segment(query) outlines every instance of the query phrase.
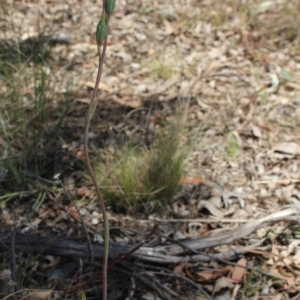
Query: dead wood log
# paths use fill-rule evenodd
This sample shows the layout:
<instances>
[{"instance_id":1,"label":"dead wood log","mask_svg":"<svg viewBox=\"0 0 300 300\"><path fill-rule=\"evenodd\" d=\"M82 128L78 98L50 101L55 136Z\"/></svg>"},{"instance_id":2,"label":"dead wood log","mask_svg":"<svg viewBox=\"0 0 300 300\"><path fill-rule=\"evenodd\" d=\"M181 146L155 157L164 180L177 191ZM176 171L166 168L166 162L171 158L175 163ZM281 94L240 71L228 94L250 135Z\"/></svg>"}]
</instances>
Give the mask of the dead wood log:
<instances>
[{"instance_id":1,"label":"dead wood log","mask_svg":"<svg viewBox=\"0 0 300 300\"><path fill-rule=\"evenodd\" d=\"M198 251L222 245L229 244L238 239L245 238L258 229L271 223L280 221L299 222L298 214L300 210L300 206L296 205L287 207L280 211L258 220L249 221L249 223L227 230L223 233L213 234L209 236L198 239L183 240L165 245L153 247L147 247L143 246L133 253L131 257L146 261L164 264L172 263L174 264L182 262L180 261L192 262L207 261L213 259L232 259L233 257L254 249L264 240L262 239L255 244L244 247L238 247L224 252L209 256L204 253L199 253ZM0 251L12 249L12 244L16 252L20 251L40 253L45 253L76 258L85 258L90 254L87 242L83 243L68 239L52 237L43 237L41 236L16 234L13 238L8 234L0 234ZM134 246L123 243L110 243L109 255L111 259L117 258L129 253ZM93 242L92 247L94 258L103 258L103 245L94 243Z\"/></svg>"},{"instance_id":2,"label":"dead wood log","mask_svg":"<svg viewBox=\"0 0 300 300\"><path fill-rule=\"evenodd\" d=\"M19 252L20 251L32 253L47 253L60 256L65 256L74 258L78 258L87 257L89 253L89 248L87 243L81 243L74 240L57 237L47 237L35 235L21 234L17 234L13 237L9 234L0 234L0 244L1 250L10 250L13 243L15 251ZM119 243L113 243L110 247L110 257L113 258L121 256L127 253L131 248L131 246L125 244ZM92 244L93 254L95 258L103 258L103 245L94 243Z\"/></svg>"},{"instance_id":3,"label":"dead wood log","mask_svg":"<svg viewBox=\"0 0 300 300\"><path fill-rule=\"evenodd\" d=\"M67 257L75 259L78 258L87 258L89 254L89 247L86 242L82 243L69 239L31 235L24 235L18 234L12 237L7 234L0 234L0 253L6 251L11 251L13 245L14 252L42 253ZM257 247L259 245L257 244L220 253L210 256L203 254L186 255L178 256L174 256L161 252L160 247L157 248L143 247L132 253L131 257L144 261L162 264L177 264L183 261L188 262L209 261L213 259L231 259ZM134 246L127 245L122 243L110 243L109 258L114 259L121 257L129 253ZM103 245L93 243L92 246L94 258L97 259L103 258ZM175 243L174 247L177 246Z\"/></svg>"}]
</instances>

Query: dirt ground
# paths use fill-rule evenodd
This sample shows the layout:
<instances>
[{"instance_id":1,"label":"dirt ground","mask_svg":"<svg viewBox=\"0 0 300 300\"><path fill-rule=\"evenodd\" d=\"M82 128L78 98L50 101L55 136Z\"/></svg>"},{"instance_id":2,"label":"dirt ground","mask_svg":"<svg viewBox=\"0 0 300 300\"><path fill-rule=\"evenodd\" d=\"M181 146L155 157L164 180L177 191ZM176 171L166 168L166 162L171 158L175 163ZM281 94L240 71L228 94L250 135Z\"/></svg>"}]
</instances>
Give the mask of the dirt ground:
<instances>
[{"instance_id":1,"label":"dirt ground","mask_svg":"<svg viewBox=\"0 0 300 300\"><path fill-rule=\"evenodd\" d=\"M183 139L190 149L186 159L187 171L181 181L182 190L170 205L156 212L118 213L108 206L113 241L135 244L157 223L161 225L160 234L152 243L166 245L169 240L197 239L229 232L234 238L200 251L207 254L224 253L261 242L258 246L244 252L237 257L222 261L169 263L168 268L179 276L184 276L195 285L176 278L160 279L160 284L177 293L165 292L165 298L144 282L132 296L110 293L110 299L245 299L300 299L299 264L300 134L300 3L296 0L269 1L253 0L204 1L188 0L158 1L119 0L110 22L107 54L100 89L100 101L92 122L90 132L91 152L94 157L115 146L119 141L134 138L137 143L150 144L153 138L145 128L162 126L181 109L186 110L186 133ZM102 215L92 188L84 185L81 177L85 166L82 162L84 117L94 84L98 64L95 31L101 12L101 1L13 1L5 0L1 7L1 41L15 41L31 50L25 71L29 74L34 73L35 45L41 34L47 37L47 57L42 69L49 77L50 87L47 96L51 101L44 123L51 129L63 108L67 109L59 139L52 150L47 150L47 166L40 176L51 181L56 171L62 174L61 180L76 199L88 231L95 240L101 239ZM26 193L20 194L1 204L2 234L16 226L24 233L48 235L55 234L84 241L85 233L73 203L68 200L61 185L49 187L43 180L38 185L34 178L20 189L44 191L35 194L39 201L37 212L31 215L36 199ZM24 99L24 110L30 107L26 95L32 90L19 78L14 79ZM1 196L14 185L0 171L0 179L3 183ZM0 150L3 158L8 145L2 126ZM32 266L29 273L35 278L24 288L37 288L38 282ZM40 299L60 299L51 285L51 294L39 295ZM256 229L248 232L246 228L254 220L265 220ZM24 142L21 135L13 146L21 151ZM10 49L5 59L14 63L14 53ZM287 209L294 209L293 214L277 217ZM49 282L41 282L42 289L50 291ZM55 266L55 258L43 269L47 270ZM0 267L0 277L9 266ZM27 126L39 126L34 119ZM1 121L6 108L1 105ZM245 234L237 232L238 228L245 228ZM6 89L2 82L0 87L5 95ZM1 293L12 291L12 284L9 290L1 289ZM11 125L10 130L17 132L16 128Z\"/></svg>"}]
</instances>

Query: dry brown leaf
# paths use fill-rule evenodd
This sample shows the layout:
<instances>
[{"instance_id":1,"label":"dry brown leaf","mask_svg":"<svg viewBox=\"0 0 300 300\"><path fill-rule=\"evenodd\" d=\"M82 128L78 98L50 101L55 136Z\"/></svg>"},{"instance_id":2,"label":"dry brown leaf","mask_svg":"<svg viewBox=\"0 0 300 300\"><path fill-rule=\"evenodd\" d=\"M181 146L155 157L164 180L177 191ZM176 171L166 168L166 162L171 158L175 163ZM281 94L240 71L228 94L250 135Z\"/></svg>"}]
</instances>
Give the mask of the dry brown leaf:
<instances>
[{"instance_id":1,"label":"dry brown leaf","mask_svg":"<svg viewBox=\"0 0 300 300\"><path fill-rule=\"evenodd\" d=\"M82 291L82 290L78 292L79 298L79 300L86 300L86 295L85 291Z\"/></svg>"},{"instance_id":2,"label":"dry brown leaf","mask_svg":"<svg viewBox=\"0 0 300 300\"><path fill-rule=\"evenodd\" d=\"M190 213L189 212L186 206L183 202L184 201L176 201L172 203L172 208L174 212L175 213L180 216L186 216Z\"/></svg>"},{"instance_id":3,"label":"dry brown leaf","mask_svg":"<svg viewBox=\"0 0 300 300\"><path fill-rule=\"evenodd\" d=\"M279 143L273 146L272 149L273 153L278 153L284 155L284 154L289 155L299 155L300 153L300 147L297 143L293 142L281 142L283 143Z\"/></svg>"},{"instance_id":4,"label":"dry brown leaf","mask_svg":"<svg viewBox=\"0 0 300 300\"><path fill-rule=\"evenodd\" d=\"M229 290L224 291L222 294L219 294L214 297L214 300L232 300L231 294Z\"/></svg>"},{"instance_id":5,"label":"dry brown leaf","mask_svg":"<svg viewBox=\"0 0 300 300\"><path fill-rule=\"evenodd\" d=\"M231 283L229 279L225 277L222 277L218 279L215 283L213 290L213 295L214 295L220 291L221 290L226 288L231 289L233 289L234 285Z\"/></svg>"},{"instance_id":6,"label":"dry brown leaf","mask_svg":"<svg viewBox=\"0 0 300 300\"><path fill-rule=\"evenodd\" d=\"M83 186L81 187L76 190L77 192L76 194L80 197L85 197L90 198L92 194L89 188L85 186Z\"/></svg>"},{"instance_id":7,"label":"dry brown leaf","mask_svg":"<svg viewBox=\"0 0 300 300\"><path fill-rule=\"evenodd\" d=\"M84 155L83 151L79 150L78 152L77 150L76 157L77 157L81 159L84 159Z\"/></svg>"},{"instance_id":8,"label":"dry brown leaf","mask_svg":"<svg viewBox=\"0 0 300 300\"><path fill-rule=\"evenodd\" d=\"M205 183L204 179L203 179L199 177L190 178L182 177L180 180L180 184L189 184L198 185L204 183Z\"/></svg>"},{"instance_id":9,"label":"dry brown leaf","mask_svg":"<svg viewBox=\"0 0 300 300\"><path fill-rule=\"evenodd\" d=\"M223 268L218 270L212 271L204 271L196 272L192 271L192 273L186 266L185 271L186 273L189 278L196 282L202 283L207 282L213 282L222 276L226 275L231 271L232 267L230 266L226 266Z\"/></svg>"},{"instance_id":10,"label":"dry brown leaf","mask_svg":"<svg viewBox=\"0 0 300 300\"><path fill-rule=\"evenodd\" d=\"M284 287L288 289L296 287L295 286L295 282L297 279L297 277L292 273L288 271L284 268L282 267L278 267L277 270L281 277L283 277L285 281Z\"/></svg>"},{"instance_id":11,"label":"dry brown leaf","mask_svg":"<svg viewBox=\"0 0 300 300\"><path fill-rule=\"evenodd\" d=\"M52 295L53 291L52 289L48 290L38 290L31 292L27 293L29 294L27 295L31 297L29 298L42 300L46 299L44 300L50 299L51 295Z\"/></svg>"},{"instance_id":12,"label":"dry brown leaf","mask_svg":"<svg viewBox=\"0 0 300 300\"><path fill-rule=\"evenodd\" d=\"M218 272L208 271L204 271L200 272L197 272L197 278L190 278L194 281L200 283L211 282L220 276L221 275L216 273Z\"/></svg>"},{"instance_id":13,"label":"dry brown leaf","mask_svg":"<svg viewBox=\"0 0 300 300\"><path fill-rule=\"evenodd\" d=\"M11 275L11 270L7 269L3 269L5 270L0 271L0 279L2 280L9 279Z\"/></svg>"},{"instance_id":14,"label":"dry brown leaf","mask_svg":"<svg viewBox=\"0 0 300 300\"><path fill-rule=\"evenodd\" d=\"M300 250L297 250L294 256L293 257L293 261L296 266L299 266L300 264Z\"/></svg>"},{"instance_id":15,"label":"dry brown leaf","mask_svg":"<svg viewBox=\"0 0 300 300\"><path fill-rule=\"evenodd\" d=\"M242 268L247 266L247 260L245 258L241 258L237 263L236 267L235 265L232 272L231 277L232 282L236 283L240 283L242 280L246 272L246 268Z\"/></svg>"},{"instance_id":16,"label":"dry brown leaf","mask_svg":"<svg viewBox=\"0 0 300 300\"><path fill-rule=\"evenodd\" d=\"M198 202L197 206L198 210L203 209L201 208L206 208L212 215L218 218L222 218L224 217L224 213L220 210L213 204L205 200L202 200Z\"/></svg>"},{"instance_id":17,"label":"dry brown leaf","mask_svg":"<svg viewBox=\"0 0 300 300\"><path fill-rule=\"evenodd\" d=\"M81 219L79 214L76 209L72 203L70 203L68 207L68 211L72 218L73 217L76 221L81 222Z\"/></svg>"},{"instance_id":18,"label":"dry brown leaf","mask_svg":"<svg viewBox=\"0 0 300 300\"><path fill-rule=\"evenodd\" d=\"M292 89L299 90L300 90L300 84L292 82L288 82L287 81L286 86Z\"/></svg>"},{"instance_id":19,"label":"dry brown leaf","mask_svg":"<svg viewBox=\"0 0 300 300\"><path fill-rule=\"evenodd\" d=\"M45 263L41 265L41 269L43 270L54 267L55 266L60 263L62 259L60 258L62 257L57 257L55 258L50 260L50 263Z\"/></svg>"},{"instance_id":20,"label":"dry brown leaf","mask_svg":"<svg viewBox=\"0 0 300 300\"><path fill-rule=\"evenodd\" d=\"M29 32L24 32L26 33L22 34L21 39L22 41L26 40L30 38L38 38L39 34L40 33L36 31L33 31Z\"/></svg>"},{"instance_id":21,"label":"dry brown leaf","mask_svg":"<svg viewBox=\"0 0 300 300\"><path fill-rule=\"evenodd\" d=\"M213 70L223 67L221 66L225 66L224 63L220 62L220 60L214 60L214 62L213 60L205 70L204 73L205 76L211 75L210 74Z\"/></svg>"},{"instance_id":22,"label":"dry brown leaf","mask_svg":"<svg viewBox=\"0 0 300 300\"><path fill-rule=\"evenodd\" d=\"M165 20L164 23L167 35L168 34L172 34L174 31L174 27L171 25L173 24Z\"/></svg>"},{"instance_id":23,"label":"dry brown leaf","mask_svg":"<svg viewBox=\"0 0 300 300\"><path fill-rule=\"evenodd\" d=\"M141 101L137 100L127 100L129 101L123 100L124 99L117 97L115 94L112 99L116 102L122 105L127 106L133 108L138 108L143 106L141 105L143 105Z\"/></svg>"},{"instance_id":24,"label":"dry brown leaf","mask_svg":"<svg viewBox=\"0 0 300 300\"><path fill-rule=\"evenodd\" d=\"M75 181L73 177L71 176L67 176L69 177L64 177L63 180L64 185L67 191L69 191L69 192L74 190L75 186Z\"/></svg>"},{"instance_id":25,"label":"dry brown leaf","mask_svg":"<svg viewBox=\"0 0 300 300\"><path fill-rule=\"evenodd\" d=\"M210 197L207 201L211 204L215 206L216 208L221 209L223 206L223 202L221 197L219 196L212 196L214 197Z\"/></svg>"},{"instance_id":26,"label":"dry brown leaf","mask_svg":"<svg viewBox=\"0 0 300 300\"><path fill-rule=\"evenodd\" d=\"M262 137L262 133L260 128L259 127L254 125L255 124L251 124L252 130L253 135L257 138L261 138Z\"/></svg>"},{"instance_id":27,"label":"dry brown leaf","mask_svg":"<svg viewBox=\"0 0 300 300\"><path fill-rule=\"evenodd\" d=\"M180 264L175 267L173 271L175 274L182 275L184 274L184 269L186 268L186 264L184 263L185 264Z\"/></svg>"},{"instance_id":28,"label":"dry brown leaf","mask_svg":"<svg viewBox=\"0 0 300 300\"><path fill-rule=\"evenodd\" d=\"M112 87L111 89L109 86L102 82L100 82L98 90L99 89L105 91L110 92L112 91ZM93 81L86 81L81 84L91 89L94 89L95 85L95 82Z\"/></svg>"}]
</instances>

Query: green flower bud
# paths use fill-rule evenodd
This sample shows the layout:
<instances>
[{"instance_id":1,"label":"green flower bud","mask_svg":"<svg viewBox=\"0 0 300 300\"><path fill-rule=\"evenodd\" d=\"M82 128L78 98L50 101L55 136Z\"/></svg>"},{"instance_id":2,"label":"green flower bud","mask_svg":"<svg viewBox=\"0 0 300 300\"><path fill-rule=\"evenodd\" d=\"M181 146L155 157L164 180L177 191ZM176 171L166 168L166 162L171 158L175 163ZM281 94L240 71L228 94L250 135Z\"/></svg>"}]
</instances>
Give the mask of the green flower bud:
<instances>
[{"instance_id":1,"label":"green flower bud","mask_svg":"<svg viewBox=\"0 0 300 300\"><path fill-rule=\"evenodd\" d=\"M107 28L106 19L105 15L103 15L100 20L97 26L96 34L96 38L98 46L99 47L101 46L106 37L107 32Z\"/></svg>"},{"instance_id":2,"label":"green flower bud","mask_svg":"<svg viewBox=\"0 0 300 300\"><path fill-rule=\"evenodd\" d=\"M115 6L116 0L106 0L105 6L105 10L108 16L108 17L113 13Z\"/></svg>"}]
</instances>

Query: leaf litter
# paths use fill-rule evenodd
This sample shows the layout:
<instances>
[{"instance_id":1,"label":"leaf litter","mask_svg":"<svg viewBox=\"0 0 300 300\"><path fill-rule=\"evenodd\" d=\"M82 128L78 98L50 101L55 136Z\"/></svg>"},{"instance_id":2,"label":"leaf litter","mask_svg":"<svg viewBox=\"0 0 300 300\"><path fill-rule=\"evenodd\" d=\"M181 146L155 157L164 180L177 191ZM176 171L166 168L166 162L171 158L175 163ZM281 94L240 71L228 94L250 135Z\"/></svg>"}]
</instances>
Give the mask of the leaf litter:
<instances>
[{"instance_id":1,"label":"leaf litter","mask_svg":"<svg viewBox=\"0 0 300 300\"><path fill-rule=\"evenodd\" d=\"M146 115L138 114L128 120L122 117L136 108L151 107L154 124L172 113L172 107L181 101L189 103L187 119L188 132L186 138L190 141L192 150L186 160L189 172L181 179L182 190L165 210L154 213L135 216L118 214L109 210L114 240L137 243L153 222L159 222L161 235L137 251L137 259L181 264L181 260L193 254L192 259L175 272L197 283L200 277L204 291L213 297L239 299L290 299L299 297L299 230L299 135L300 72L299 29L300 8L297 1L179 1L119 1L110 30L108 51L99 97L101 106L96 113L91 132L95 155L104 147L110 147L123 134L139 138L144 133L142 120ZM6 30L1 33L1 39L9 42L17 40L24 45L39 37L41 28L49 35L50 59L46 70L50 75L52 87L51 97L56 109L62 96L68 93L71 105L64 124L71 132L62 138L65 160L74 162L74 157L82 158L83 112L89 99L96 71L97 49L93 33L98 20L95 8L101 1L83 3L75 0L63 3L7 1L1 8L5 14L1 24L6 24ZM42 201L31 222L27 220L31 210L32 199L23 193L12 201L1 203L1 216L6 229L16 225L23 232L46 235L57 234L66 238L85 239L79 214L72 203L68 201L61 187L54 185L50 188L41 182L48 201ZM94 200L94 191L80 184L81 170L74 169L62 179L69 184L89 233L96 236L102 229L101 214ZM39 285L36 279L43 262L37 259L37 267L30 272L35 279L28 286L41 290L30 296L51 300L56 293L48 286ZM172 282L166 271L164 280L145 265L147 275L166 285L172 284L176 292L188 295L188 283L178 278ZM170 299L170 295L163 289L151 286L150 290L161 298ZM0 152L3 157L7 141L0 137ZM1 182L6 181L7 171L1 165ZM18 36L8 25L11 19L19 31ZM3 264L0 274L7 274L8 268ZM34 85L29 85L24 93L30 93ZM25 90L24 84L15 78L17 84ZM157 255L142 256L149 251ZM34 72L29 65L25 72ZM1 90L5 92L5 87L1 81Z\"/></svg>"}]
</instances>

